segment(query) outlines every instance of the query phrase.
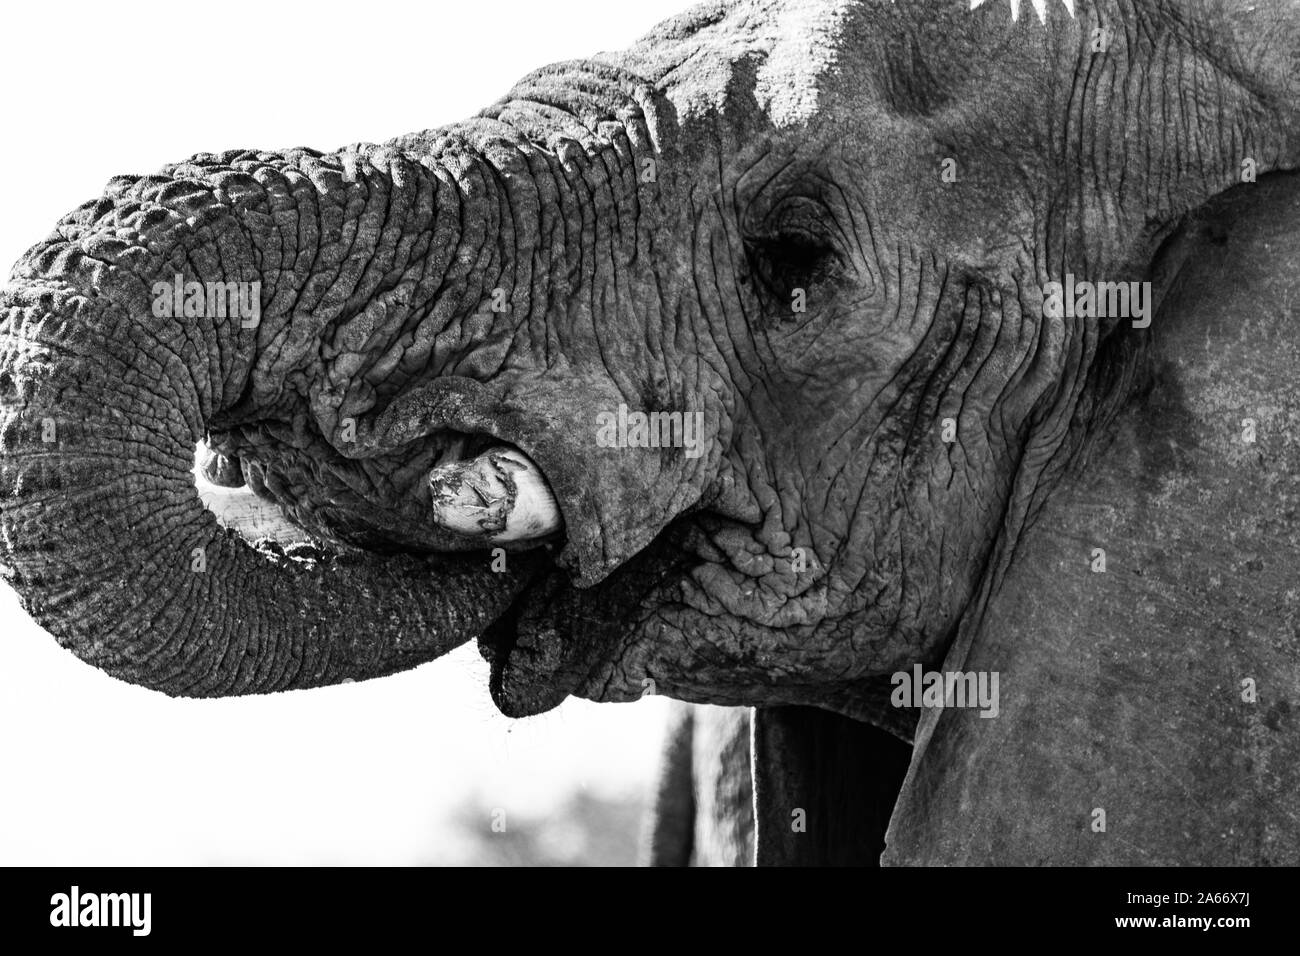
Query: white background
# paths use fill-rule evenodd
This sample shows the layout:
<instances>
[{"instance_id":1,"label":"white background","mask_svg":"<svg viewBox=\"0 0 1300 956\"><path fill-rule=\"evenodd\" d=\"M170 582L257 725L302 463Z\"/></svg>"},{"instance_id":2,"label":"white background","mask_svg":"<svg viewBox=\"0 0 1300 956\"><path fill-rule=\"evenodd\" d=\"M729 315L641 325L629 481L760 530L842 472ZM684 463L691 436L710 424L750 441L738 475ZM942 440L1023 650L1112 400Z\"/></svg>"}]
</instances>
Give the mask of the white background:
<instances>
[{"instance_id":1,"label":"white background","mask_svg":"<svg viewBox=\"0 0 1300 956\"><path fill-rule=\"evenodd\" d=\"M475 862L462 811L486 829L494 807L506 810L506 820L545 820L576 787L605 796L643 789L651 776L664 702L611 705L572 701L540 719L512 722L496 713L487 696L484 667L472 645L434 664L379 681L265 697L207 701L176 700L116 681L78 661L27 619L10 589L0 584L0 863L79 865L227 863L380 863ZM688 7L688 0L597 0L315 3L229 2L194 5L118 1L0 6L0 270L50 231L58 217L99 193L112 174L145 173L199 151L307 146L329 150L356 141L375 141L461 119L498 98L525 72L547 63L626 46L659 21Z\"/></svg>"}]
</instances>

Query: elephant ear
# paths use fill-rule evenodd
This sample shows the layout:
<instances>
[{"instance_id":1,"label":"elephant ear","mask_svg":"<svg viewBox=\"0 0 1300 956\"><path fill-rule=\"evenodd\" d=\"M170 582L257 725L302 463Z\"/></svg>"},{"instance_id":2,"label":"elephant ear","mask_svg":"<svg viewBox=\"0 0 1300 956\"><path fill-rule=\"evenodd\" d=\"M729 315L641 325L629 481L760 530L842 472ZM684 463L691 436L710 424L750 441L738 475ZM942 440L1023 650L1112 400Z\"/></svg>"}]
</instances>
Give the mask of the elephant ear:
<instances>
[{"instance_id":1,"label":"elephant ear","mask_svg":"<svg viewBox=\"0 0 1300 956\"><path fill-rule=\"evenodd\" d=\"M1205 208L1181 239L1185 265L1152 323L1152 389L1133 403L1072 478L1057 489L1022 537L1007 574L953 645L942 670L998 673L1000 704L996 718L954 707L924 712L910 768L887 832L887 864L1300 864L1300 556L1300 409L1294 400L1300 373L1300 176L1280 173L1222 195Z\"/></svg>"}]
</instances>

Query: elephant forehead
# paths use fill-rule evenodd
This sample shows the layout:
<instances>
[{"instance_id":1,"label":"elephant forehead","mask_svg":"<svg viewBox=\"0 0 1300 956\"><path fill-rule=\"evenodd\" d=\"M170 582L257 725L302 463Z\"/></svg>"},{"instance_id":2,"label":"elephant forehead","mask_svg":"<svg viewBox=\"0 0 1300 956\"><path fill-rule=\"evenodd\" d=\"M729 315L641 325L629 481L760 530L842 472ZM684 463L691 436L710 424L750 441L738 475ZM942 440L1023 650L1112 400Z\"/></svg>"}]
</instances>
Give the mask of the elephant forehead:
<instances>
[{"instance_id":1,"label":"elephant forehead","mask_svg":"<svg viewBox=\"0 0 1300 956\"><path fill-rule=\"evenodd\" d=\"M764 123L778 129L805 123L835 103L851 102L854 111L872 105L903 113L926 112L978 79L991 60L1014 56L1018 72L1029 72L1049 57L1050 37L1068 29L1073 13L1062 8L1056 16L1015 21L1002 3L974 10L967 0L740 0L702 5L658 27L620 60L657 84L682 120L714 112L726 114L755 109Z\"/></svg>"},{"instance_id":2,"label":"elephant forehead","mask_svg":"<svg viewBox=\"0 0 1300 956\"><path fill-rule=\"evenodd\" d=\"M805 121L816 112L821 77L835 65L851 3L847 0L793 4L782 19L782 30L756 75L755 98L776 128Z\"/></svg>"}]
</instances>

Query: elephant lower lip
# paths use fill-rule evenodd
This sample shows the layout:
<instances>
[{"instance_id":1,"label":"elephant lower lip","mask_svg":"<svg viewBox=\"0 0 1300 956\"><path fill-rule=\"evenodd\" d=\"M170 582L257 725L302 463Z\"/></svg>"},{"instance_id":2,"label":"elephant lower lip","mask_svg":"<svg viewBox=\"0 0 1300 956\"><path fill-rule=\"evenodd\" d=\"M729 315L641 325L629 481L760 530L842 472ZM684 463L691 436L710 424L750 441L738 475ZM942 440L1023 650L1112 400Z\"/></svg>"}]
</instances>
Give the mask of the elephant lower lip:
<instances>
[{"instance_id":1,"label":"elephant lower lip","mask_svg":"<svg viewBox=\"0 0 1300 956\"><path fill-rule=\"evenodd\" d=\"M510 717L534 716L555 708L577 688L583 673L573 667L573 642L541 614L529 613L534 588L528 587L520 594L503 615L484 631L479 640L480 652L490 664L489 690L494 703L503 714Z\"/></svg>"}]
</instances>

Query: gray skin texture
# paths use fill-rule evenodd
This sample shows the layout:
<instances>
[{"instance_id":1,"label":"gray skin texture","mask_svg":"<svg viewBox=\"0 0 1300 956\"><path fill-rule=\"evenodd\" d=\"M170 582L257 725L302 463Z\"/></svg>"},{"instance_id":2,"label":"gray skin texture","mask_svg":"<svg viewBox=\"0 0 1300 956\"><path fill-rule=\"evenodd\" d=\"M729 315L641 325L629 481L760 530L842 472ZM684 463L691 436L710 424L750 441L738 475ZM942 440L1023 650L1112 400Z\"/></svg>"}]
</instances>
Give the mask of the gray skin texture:
<instances>
[{"instance_id":1,"label":"gray skin texture","mask_svg":"<svg viewBox=\"0 0 1300 956\"><path fill-rule=\"evenodd\" d=\"M1282 3L1086 3L1013 22L1002 4L756 1L705 5L660 26L630 50L538 70L473 120L344 150L201 154L148 176L119 176L19 260L0 301L0 545L5 574L34 618L77 655L119 677L173 694L229 696L376 677L423 663L476 636L493 663L492 696L508 715L540 713L572 694L612 702L655 692L706 704L819 706L911 736L913 719L887 705L889 673L940 659L1005 586L1026 526L1080 452L1144 386L1151 335L1114 320L1044 318L1042 284L1052 279L1141 280L1189 213L1237 182L1246 157L1259 175L1294 168L1300 155L1294 6ZM561 506L563 535L515 548L497 573L481 542L446 533L431 520L423 480L431 465L493 441L516 445L541 467ZM219 452L207 475L246 485L312 538L309 548L248 543L201 506L191 475L198 440ZM261 281L261 324L153 317L151 286L178 273L193 281ZM705 451L599 447L595 416L619 407L704 413ZM1104 54L1090 45L1097 27L1111 34ZM957 421L956 441L942 441L943 419Z\"/></svg>"},{"instance_id":2,"label":"gray skin texture","mask_svg":"<svg viewBox=\"0 0 1300 956\"><path fill-rule=\"evenodd\" d=\"M913 762L891 821L883 862L890 864L1300 865L1300 726L1300 590L1296 588L1295 557L1300 548L1300 444L1293 383L1300 352L1300 174L1240 186L1197 216L1178 241L1185 264L1157 321L1149 388L1092 450L1085 467L1059 488L1022 542L1023 554L975 624L954 643L944 668L1000 671L1003 689L1001 718L984 721L968 711L929 711L922 721ZM1093 572L1093 548L1106 551L1106 572Z\"/></svg>"}]
</instances>

